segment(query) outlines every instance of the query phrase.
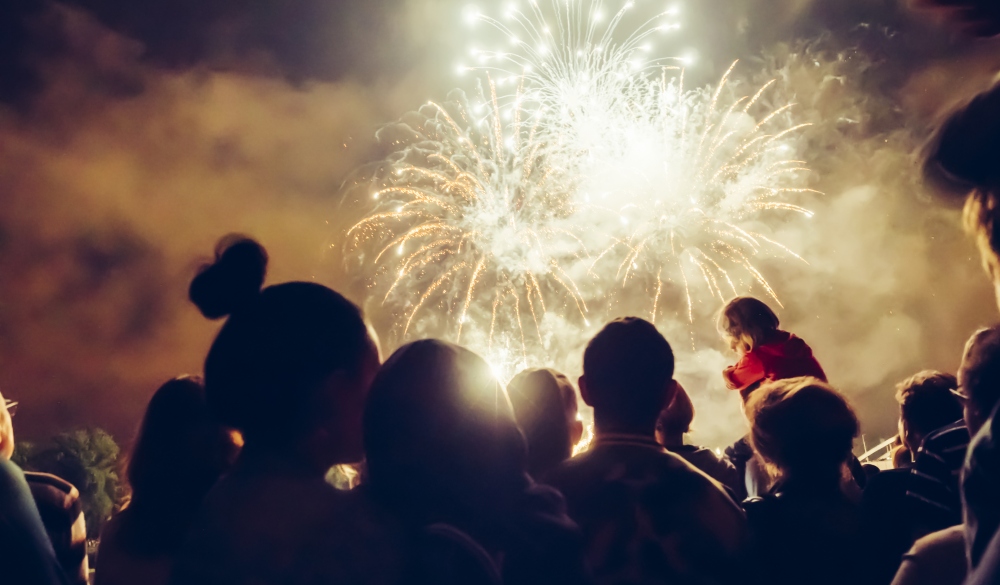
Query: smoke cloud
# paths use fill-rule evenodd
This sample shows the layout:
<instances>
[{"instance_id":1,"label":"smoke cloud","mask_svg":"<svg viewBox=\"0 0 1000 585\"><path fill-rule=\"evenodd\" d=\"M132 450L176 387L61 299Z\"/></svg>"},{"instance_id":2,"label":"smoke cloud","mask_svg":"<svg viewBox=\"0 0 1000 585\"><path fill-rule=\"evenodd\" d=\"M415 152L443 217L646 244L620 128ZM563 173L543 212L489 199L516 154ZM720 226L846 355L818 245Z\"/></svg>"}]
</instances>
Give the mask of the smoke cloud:
<instances>
[{"instance_id":1,"label":"smoke cloud","mask_svg":"<svg viewBox=\"0 0 1000 585\"><path fill-rule=\"evenodd\" d=\"M21 436L38 438L72 426L103 426L121 438L129 438L152 391L170 376L198 371L218 324L205 321L185 299L189 277L220 235L237 230L258 237L272 255L270 282L310 278L338 288L366 307L391 350L390 318L367 293L359 274L345 271L343 231L370 210L349 188L361 167L385 155L374 139L375 129L464 82L451 76L453 57L463 46L465 33L457 29L461 7L451 0L414 0L375 4L314 1L303 14L278 2L251 13L222 1L147 12L97 0L69 7L58 3L17 14L27 25L12 29L25 40L3 74L5 105L0 113L0 389L23 404L15 422ZM692 75L697 83L713 82L737 56L754 82L779 74L782 97L795 102L795 118L814 123L801 137L812 173L809 186L823 193L802 202L817 215L774 225L779 238L809 261L774 259L762 267L784 303L782 323L811 344L835 384L848 394L862 418L868 444L895 431L892 384L921 368L955 369L965 337L995 319L994 301L971 242L960 231L957 210L938 203L920 180L916 154L936 115L945 107L982 87L1000 62L995 46L964 45L889 2L714 1L689 5L689 41L701 51ZM737 398L723 389L719 371L734 359L716 336L711 318L719 303L706 297L697 303L694 326L681 316L658 323L678 352L678 377L690 391L697 410L694 441L719 446L743 433ZM597 322L550 365L578 374L583 345ZM639 311L620 304L600 313L608 318Z\"/></svg>"}]
</instances>

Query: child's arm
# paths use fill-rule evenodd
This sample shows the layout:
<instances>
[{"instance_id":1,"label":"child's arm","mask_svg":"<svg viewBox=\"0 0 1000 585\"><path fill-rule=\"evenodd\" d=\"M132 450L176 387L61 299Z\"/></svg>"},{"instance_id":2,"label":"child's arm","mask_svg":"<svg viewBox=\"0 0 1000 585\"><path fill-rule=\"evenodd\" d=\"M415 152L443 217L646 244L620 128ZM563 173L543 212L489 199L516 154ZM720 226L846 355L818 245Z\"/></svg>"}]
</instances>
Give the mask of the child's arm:
<instances>
[{"instance_id":1,"label":"child's arm","mask_svg":"<svg viewBox=\"0 0 1000 585\"><path fill-rule=\"evenodd\" d=\"M736 390L741 390L754 383L763 379L766 374L762 362L751 352L746 354L734 365L727 368L723 372L723 376L729 389Z\"/></svg>"}]
</instances>

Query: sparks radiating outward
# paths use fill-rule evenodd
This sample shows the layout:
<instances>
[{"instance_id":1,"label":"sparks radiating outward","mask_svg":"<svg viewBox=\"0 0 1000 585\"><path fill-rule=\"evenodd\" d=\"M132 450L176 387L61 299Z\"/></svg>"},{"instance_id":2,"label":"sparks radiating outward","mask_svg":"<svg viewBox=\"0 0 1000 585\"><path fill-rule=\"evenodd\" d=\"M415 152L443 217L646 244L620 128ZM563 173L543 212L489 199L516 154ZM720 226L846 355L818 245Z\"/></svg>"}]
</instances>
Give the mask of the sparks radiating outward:
<instances>
[{"instance_id":1,"label":"sparks radiating outward","mask_svg":"<svg viewBox=\"0 0 1000 585\"><path fill-rule=\"evenodd\" d=\"M509 45L509 50L472 50L474 65L459 68L477 79L479 90L472 101L461 95L444 105L431 103L382 130L380 138L394 149L378 178L377 210L350 229L349 241L375 271L385 301L401 314L399 330L405 338L417 323L462 342L463 331L477 330L472 346L489 358L501 380L528 363L528 346L545 347L578 337L567 317L585 324L589 307L627 294L655 319L664 316L668 295L675 309L685 303L688 320L693 322L696 288L719 300L758 288L777 300L777 293L754 263L769 254L799 257L768 235L774 221L785 222L784 213L812 214L789 198L810 191L801 184L806 168L797 155L799 126L791 118L791 104L771 106L775 82L744 92L731 67L713 89L685 89L684 59L652 57L651 35L679 28L674 9L644 20L629 14L638 0L629 0L605 19L605 0L554 0L544 9L532 0L524 13L511 4L502 20L474 11L469 20L490 25ZM618 34L632 20L639 23L631 34ZM546 314L559 325L546 326Z\"/></svg>"},{"instance_id":2,"label":"sparks radiating outward","mask_svg":"<svg viewBox=\"0 0 1000 585\"><path fill-rule=\"evenodd\" d=\"M456 340L460 340L470 313L490 316L486 351L490 351L495 333L514 331L519 338L519 363L524 363L526 329L541 334L539 321L551 296L563 296L582 316L586 311L585 301L573 280L561 266L562 259L579 257L581 246L566 220L572 213L570 198L573 184L562 170L547 163L538 138L539 116L521 117L518 110L509 122L503 119L493 84L488 79L472 104L460 93L447 105L430 103L382 132L399 134L380 189L374 194L380 209L351 228L348 235L355 246L375 242L374 265L385 267L389 277L385 297L408 303L402 330L404 337L423 308L430 303L454 319ZM533 321L530 328L523 320L528 314Z\"/></svg>"},{"instance_id":3,"label":"sparks radiating outward","mask_svg":"<svg viewBox=\"0 0 1000 585\"><path fill-rule=\"evenodd\" d=\"M597 256L594 266L615 274L623 287L634 280L645 285L652 298L650 312L655 321L664 285L673 282L685 292L688 318L693 319L690 275L701 278L719 302L745 291L754 283L780 304L776 292L753 263L754 258L771 251L803 259L756 228L766 220L765 210L777 210L812 216L810 211L785 199L790 194L812 192L798 183L807 168L794 157L796 132L808 125L791 123L788 118L792 103L769 109L760 105L774 81L742 97L728 84L735 62L714 89L686 91L683 86L683 73L648 80L646 87L639 87L631 94L636 114L616 119L599 149L587 153L583 167L592 171L581 185L581 197L604 217L613 212L618 221L607 228L612 240ZM742 274L750 277L744 284Z\"/></svg>"},{"instance_id":4,"label":"sparks radiating outward","mask_svg":"<svg viewBox=\"0 0 1000 585\"><path fill-rule=\"evenodd\" d=\"M762 221L761 210L786 210L811 215L808 210L783 200L783 196L804 191L797 183L806 169L794 156L794 133L803 127L789 121L790 104L770 109L762 106L772 82L744 97L736 97L728 83L734 67L728 70L713 90L685 90L683 66L691 64L691 51L684 57L654 57L653 44L657 34L679 30L679 4L648 18L633 16L638 1L628 0L608 15L605 0L553 0L543 5L531 0L523 11L512 2L498 18L472 9L465 15L470 23L484 22L508 42L507 49L470 49L473 64L460 69L486 71L522 89L510 103L542 113L539 134L551 158L579 179L575 195L584 225L601 225L601 217L617 217L617 224L603 226L608 243L587 239L588 248L598 250L592 276L601 282L610 270L623 286L644 284L652 300L649 310L655 321L664 287L674 282L685 292L688 320L694 320L689 273L702 279L712 295L720 299L741 293L755 283L780 304L774 290L754 264L752 259L771 250L799 256L746 224ZM639 23L631 32L618 34L627 18ZM734 267L752 278L746 283L731 271Z\"/></svg>"},{"instance_id":5,"label":"sparks radiating outward","mask_svg":"<svg viewBox=\"0 0 1000 585\"><path fill-rule=\"evenodd\" d=\"M610 124L635 112L634 96L647 90L647 75L666 67L675 69L691 60L690 54L684 57L655 57L654 46L657 34L668 34L679 29L677 5L648 18L636 16L637 8L644 0L629 0L609 15L605 0L552 0L541 7L537 0L529 0L527 9L521 10L515 2L508 4L502 16L497 18L473 8L467 10L466 17L470 25L481 23L496 31L502 47L496 49L472 47L469 51L472 64L459 66L459 71L486 71L499 80L499 85L524 87L517 95L518 106L544 112L544 129L549 140L568 150L571 157L599 146ZM630 33L622 33L623 21L639 20L637 25ZM509 93L501 102L504 106L513 101Z\"/></svg>"}]
</instances>

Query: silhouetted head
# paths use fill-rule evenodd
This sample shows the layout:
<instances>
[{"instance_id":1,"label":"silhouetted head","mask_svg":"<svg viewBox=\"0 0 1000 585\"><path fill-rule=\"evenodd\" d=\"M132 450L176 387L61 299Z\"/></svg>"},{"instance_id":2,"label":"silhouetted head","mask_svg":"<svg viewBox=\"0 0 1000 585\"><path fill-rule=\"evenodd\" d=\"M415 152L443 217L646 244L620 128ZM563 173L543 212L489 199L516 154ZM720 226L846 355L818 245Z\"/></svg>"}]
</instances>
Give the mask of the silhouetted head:
<instances>
[{"instance_id":1,"label":"silhouetted head","mask_svg":"<svg viewBox=\"0 0 1000 585\"><path fill-rule=\"evenodd\" d=\"M770 336L778 329L780 323L778 318L768 305L753 297L744 296L735 298L728 302L719 313L718 320L718 328L720 333L734 351L742 353L748 353L756 347L765 343Z\"/></svg>"},{"instance_id":2,"label":"silhouetted head","mask_svg":"<svg viewBox=\"0 0 1000 585\"><path fill-rule=\"evenodd\" d=\"M839 481L843 467L851 455L853 442L859 431L858 421L853 410L844 397L829 385L815 378L804 377L783 380L767 383L751 394L746 403L746 414L751 427L750 438L753 449L783 477L820 478L834 482Z\"/></svg>"},{"instance_id":3,"label":"silhouetted head","mask_svg":"<svg viewBox=\"0 0 1000 585\"><path fill-rule=\"evenodd\" d=\"M582 438L583 424L577 419L578 407L576 392L572 384L566 376L550 369L530 369L518 373L508 384L507 389L517 422L527 440L529 469L532 475L539 477L570 457L574 447Z\"/></svg>"},{"instance_id":4,"label":"silhouetted head","mask_svg":"<svg viewBox=\"0 0 1000 585\"><path fill-rule=\"evenodd\" d=\"M442 521L462 522L479 517L488 510L503 506L502 498L525 481L526 462L524 440L516 425L507 395L485 360L467 349L437 340L422 340L401 347L383 365L373 383L365 412L364 433L369 489L396 512L419 523Z\"/></svg>"},{"instance_id":5,"label":"silhouetted head","mask_svg":"<svg viewBox=\"0 0 1000 585\"><path fill-rule=\"evenodd\" d=\"M940 187L942 192L949 192L954 196L965 198L964 221L966 230L976 238L984 268L993 280L999 304L1000 300L1000 166L996 165L1000 157L1000 83L989 90L978 95L965 105L955 110L939 128L930 143L925 162L925 176Z\"/></svg>"},{"instance_id":6,"label":"silhouetted head","mask_svg":"<svg viewBox=\"0 0 1000 585\"><path fill-rule=\"evenodd\" d=\"M677 389L673 398L667 408L663 409L656 423L657 442L666 447L670 447L683 445L683 435L690 432L695 413L694 408L689 396L681 385L677 383Z\"/></svg>"},{"instance_id":7,"label":"silhouetted head","mask_svg":"<svg viewBox=\"0 0 1000 585\"><path fill-rule=\"evenodd\" d=\"M190 286L190 298L209 319L229 316L213 343L204 365L207 400L222 422L243 432L248 452L271 449L299 459L322 471L336 463L358 461L361 457L361 416L365 394L378 366L378 353L358 307L331 289L315 283L292 282L261 288L266 273L267 253L257 242L244 237L230 236L219 242L214 263L204 266Z\"/></svg>"},{"instance_id":8,"label":"silhouetted head","mask_svg":"<svg viewBox=\"0 0 1000 585\"><path fill-rule=\"evenodd\" d=\"M662 409L672 399L675 387L673 380L674 358L670 345L652 323L636 317L626 317L609 322L588 344L584 352L583 375L579 380L580 390L585 402L594 408L595 424L599 431L635 433L653 437L656 421Z\"/></svg>"},{"instance_id":9,"label":"silhouetted head","mask_svg":"<svg viewBox=\"0 0 1000 585\"><path fill-rule=\"evenodd\" d=\"M910 0L909 4L916 8L934 14L942 20L951 22L968 35L980 37L990 37L1000 34L1000 5L994 0Z\"/></svg>"},{"instance_id":10,"label":"silhouetted head","mask_svg":"<svg viewBox=\"0 0 1000 585\"><path fill-rule=\"evenodd\" d=\"M966 344L958 376L958 392L963 402L965 420L971 434L975 434L988 419L1000 400L1000 327L995 326L976 331Z\"/></svg>"},{"instance_id":11,"label":"silhouetted head","mask_svg":"<svg viewBox=\"0 0 1000 585\"><path fill-rule=\"evenodd\" d=\"M929 370L925 370L899 383L896 388L896 399L900 406L899 430L900 436L909 450L914 453L918 450L924 439L928 434L944 426L955 422L962 418L962 406L958 398L954 393L957 387L956 377L950 374Z\"/></svg>"},{"instance_id":12,"label":"silhouetted head","mask_svg":"<svg viewBox=\"0 0 1000 585\"><path fill-rule=\"evenodd\" d=\"M236 459L240 444L238 435L218 422L208 407L202 382L199 378L182 377L168 381L156 391L149 403L128 460L127 475L131 490L130 512L124 535L139 548L158 550L176 545L187 523L196 511L207 492Z\"/></svg>"}]
</instances>

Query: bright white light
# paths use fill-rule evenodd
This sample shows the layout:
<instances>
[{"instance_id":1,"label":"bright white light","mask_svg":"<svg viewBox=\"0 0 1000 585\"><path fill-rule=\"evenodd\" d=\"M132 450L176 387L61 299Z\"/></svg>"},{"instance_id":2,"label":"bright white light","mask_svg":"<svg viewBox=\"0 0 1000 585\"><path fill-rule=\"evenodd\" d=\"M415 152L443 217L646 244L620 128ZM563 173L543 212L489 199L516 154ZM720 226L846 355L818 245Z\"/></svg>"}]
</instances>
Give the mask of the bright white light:
<instances>
[{"instance_id":1,"label":"bright white light","mask_svg":"<svg viewBox=\"0 0 1000 585\"><path fill-rule=\"evenodd\" d=\"M463 11L463 18L468 25L473 26L480 21L481 17L481 11L477 6L473 5L468 5Z\"/></svg>"}]
</instances>

